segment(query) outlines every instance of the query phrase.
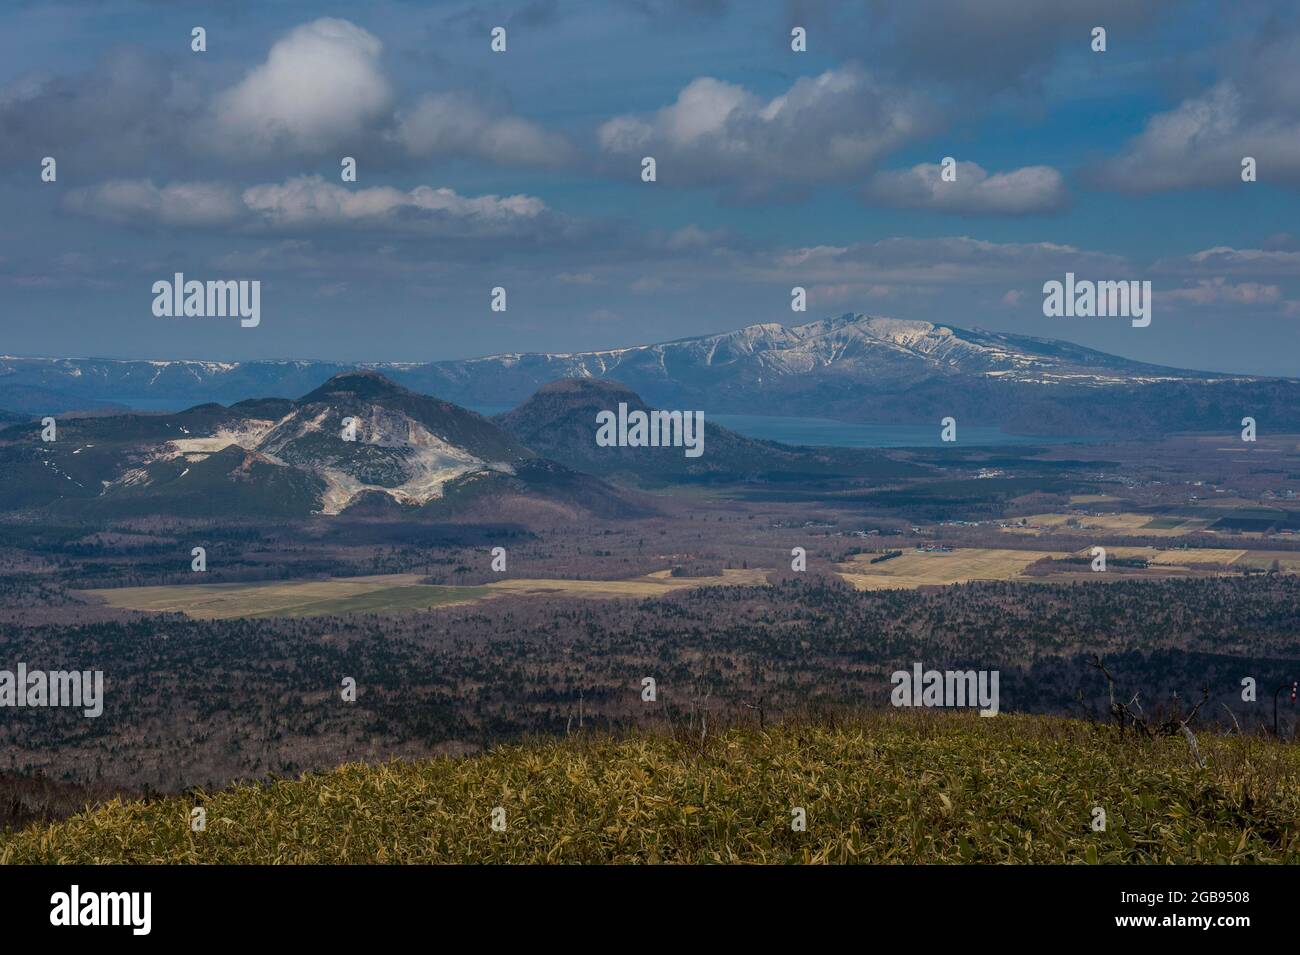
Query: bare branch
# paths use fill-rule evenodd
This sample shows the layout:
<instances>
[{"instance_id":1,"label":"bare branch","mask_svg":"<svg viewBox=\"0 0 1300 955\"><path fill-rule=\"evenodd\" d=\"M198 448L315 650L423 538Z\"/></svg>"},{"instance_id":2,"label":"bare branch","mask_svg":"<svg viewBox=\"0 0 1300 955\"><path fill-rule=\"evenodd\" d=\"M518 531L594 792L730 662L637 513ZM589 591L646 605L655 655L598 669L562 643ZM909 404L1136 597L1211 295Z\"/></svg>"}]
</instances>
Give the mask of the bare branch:
<instances>
[{"instance_id":1,"label":"bare branch","mask_svg":"<svg viewBox=\"0 0 1300 955\"><path fill-rule=\"evenodd\" d=\"M1221 705L1229 714L1232 719L1238 735L1242 735L1242 730L1235 714L1226 703L1221 703Z\"/></svg>"}]
</instances>

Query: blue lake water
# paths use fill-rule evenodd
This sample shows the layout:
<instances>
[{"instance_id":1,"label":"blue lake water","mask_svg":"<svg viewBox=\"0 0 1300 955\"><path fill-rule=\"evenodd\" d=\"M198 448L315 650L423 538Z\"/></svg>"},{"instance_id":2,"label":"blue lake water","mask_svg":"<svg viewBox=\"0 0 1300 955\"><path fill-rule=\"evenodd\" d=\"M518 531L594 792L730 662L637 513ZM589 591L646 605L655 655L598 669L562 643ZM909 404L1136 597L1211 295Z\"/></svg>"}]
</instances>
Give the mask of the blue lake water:
<instances>
[{"instance_id":1,"label":"blue lake water","mask_svg":"<svg viewBox=\"0 0 1300 955\"><path fill-rule=\"evenodd\" d=\"M860 424L812 417L706 414L706 419L747 437L795 445L855 448L923 447L942 447L939 424L924 425ZM1087 439L1058 436L1029 436L1009 434L995 427L964 425L958 423L958 444L969 446L1020 445L1076 443ZM147 411L173 411L190 404L145 399L122 402L138 410ZM471 409L486 417L512 410L513 406L471 405Z\"/></svg>"},{"instance_id":2,"label":"blue lake water","mask_svg":"<svg viewBox=\"0 0 1300 955\"><path fill-rule=\"evenodd\" d=\"M928 425L858 424L818 418L799 417L717 414L705 418L747 437L799 445L857 448L914 447L942 446L940 424ZM962 425L959 420L957 431L958 445L1019 445L1071 443L1080 439L1055 436L1029 436L1008 434L995 427Z\"/></svg>"},{"instance_id":3,"label":"blue lake water","mask_svg":"<svg viewBox=\"0 0 1300 955\"><path fill-rule=\"evenodd\" d=\"M940 425L859 424L811 417L710 414L705 419L747 437L796 445L852 448L941 447ZM964 426L958 423L958 444L968 446L1038 445L1080 442L1085 439L1058 436L1027 436L1010 434L992 426ZM510 406L472 406L472 410L489 417L510 410Z\"/></svg>"}]
</instances>

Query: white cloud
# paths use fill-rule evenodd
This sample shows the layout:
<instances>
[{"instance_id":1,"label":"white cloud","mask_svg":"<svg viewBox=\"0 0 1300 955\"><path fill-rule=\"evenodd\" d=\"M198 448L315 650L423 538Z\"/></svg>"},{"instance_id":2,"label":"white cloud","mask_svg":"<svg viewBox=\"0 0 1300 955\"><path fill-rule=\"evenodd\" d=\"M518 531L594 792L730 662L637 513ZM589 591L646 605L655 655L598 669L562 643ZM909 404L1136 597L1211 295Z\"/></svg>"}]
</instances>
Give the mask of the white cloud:
<instances>
[{"instance_id":1,"label":"white cloud","mask_svg":"<svg viewBox=\"0 0 1300 955\"><path fill-rule=\"evenodd\" d=\"M485 160L502 165L549 167L560 167L575 161L575 148L562 136L547 130L537 124L500 109L494 110L475 95L462 92L423 95L409 110L402 111L397 115L394 137L403 149L414 156L448 156Z\"/></svg>"},{"instance_id":2,"label":"white cloud","mask_svg":"<svg viewBox=\"0 0 1300 955\"><path fill-rule=\"evenodd\" d=\"M1273 305L1282 300L1281 290L1277 285L1248 282L1233 284L1227 282L1222 276L1198 281L1195 286L1160 291L1160 298L1195 305L1229 304L1236 305Z\"/></svg>"},{"instance_id":3,"label":"white cloud","mask_svg":"<svg viewBox=\"0 0 1300 955\"><path fill-rule=\"evenodd\" d=\"M199 227L230 227L243 231L305 232L328 229L479 238L543 233L560 227L542 200L528 196L464 196L451 189L420 186L405 192L388 186L352 189L328 182L316 175L253 186L240 191L223 183L191 183L159 187L148 181L118 181L70 192L65 204L73 212L111 222Z\"/></svg>"},{"instance_id":4,"label":"white cloud","mask_svg":"<svg viewBox=\"0 0 1300 955\"><path fill-rule=\"evenodd\" d=\"M1239 249L1228 246L1216 246L1182 257L1163 259L1153 264L1153 271L1162 274L1191 275L1243 275L1289 277L1300 276L1300 252L1276 249Z\"/></svg>"},{"instance_id":5,"label":"white cloud","mask_svg":"<svg viewBox=\"0 0 1300 955\"><path fill-rule=\"evenodd\" d=\"M919 285L987 285L1022 281L1039 284L1046 277L1061 277L1067 269L1083 276L1126 277L1134 275L1134 266L1124 258L1049 242L994 242L961 236L930 238L897 237L845 246L820 246L790 249L749 259L749 266L756 270L755 277L773 280L836 283L860 281L865 274L879 284L905 283Z\"/></svg>"},{"instance_id":6,"label":"white cloud","mask_svg":"<svg viewBox=\"0 0 1300 955\"><path fill-rule=\"evenodd\" d=\"M390 187L374 187L352 190L316 177L299 177L280 184L269 184L250 187L242 193L245 206L271 227L298 227L341 226L357 223L401 231L420 231L437 220L460 220L491 228L538 217L547 209L540 199L522 195L465 197L451 189L420 186L406 192Z\"/></svg>"},{"instance_id":7,"label":"white cloud","mask_svg":"<svg viewBox=\"0 0 1300 955\"><path fill-rule=\"evenodd\" d=\"M957 162L955 182L944 182L939 164L919 164L907 170L881 172L874 176L863 191L864 198L875 204L897 208L912 208L970 216L1023 215L1059 212L1068 205L1069 198L1061 174L1050 166L1027 166L1007 172L990 174L974 162Z\"/></svg>"},{"instance_id":8,"label":"white cloud","mask_svg":"<svg viewBox=\"0 0 1300 955\"><path fill-rule=\"evenodd\" d=\"M1257 161L1257 184L1277 183L1300 188L1300 86L1295 65L1300 59L1300 33L1280 31L1269 36L1266 43L1236 65L1231 75L1220 80L1202 94L1182 101L1176 108L1151 116L1142 132L1127 143L1118 155L1100 164L1094 175L1104 185L1117 190L1139 193L1199 187L1256 188L1241 181L1242 159L1248 155Z\"/></svg>"},{"instance_id":9,"label":"white cloud","mask_svg":"<svg viewBox=\"0 0 1300 955\"><path fill-rule=\"evenodd\" d=\"M798 79L787 92L768 101L737 85L703 76L683 87L674 103L648 115L624 115L605 122L597 132L599 147L611 159L638 161L644 154L656 157L659 182L733 184L740 180L768 188L782 183L803 184L846 179L864 173L882 156L920 133L931 124L927 109L907 91L886 88L870 79L860 68L849 66ZM639 165L628 166L627 175L639 174Z\"/></svg>"},{"instance_id":10,"label":"white cloud","mask_svg":"<svg viewBox=\"0 0 1300 955\"><path fill-rule=\"evenodd\" d=\"M382 121L391 110L393 94L379 63L382 43L370 33L343 19L323 18L297 27L272 46L265 62L251 70L238 84L218 96L213 108L213 145L224 153L316 153L323 150L358 145L356 137Z\"/></svg>"},{"instance_id":11,"label":"white cloud","mask_svg":"<svg viewBox=\"0 0 1300 955\"><path fill-rule=\"evenodd\" d=\"M208 182L176 183L159 187L149 180L112 180L96 186L71 190L64 204L71 212L113 223L208 228L238 223L245 210L237 188L225 184Z\"/></svg>"},{"instance_id":12,"label":"white cloud","mask_svg":"<svg viewBox=\"0 0 1300 955\"><path fill-rule=\"evenodd\" d=\"M568 138L515 114L507 98L478 90L429 92L403 102L385 73L381 40L345 19L323 18L300 25L273 43L263 58L226 89L204 92L198 79L207 72L194 66L204 58L186 55L179 61L133 49L115 50L83 74L26 74L0 87L0 161L30 162L33 143L62 160L70 154L93 156L96 167L106 171L179 169L192 176L196 159L201 165L255 163L291 158L333 159L355 154L391 167L437 157L481 160L498 165L561 168L578 163L578 152Z\"/></svg>"}]
</instances>

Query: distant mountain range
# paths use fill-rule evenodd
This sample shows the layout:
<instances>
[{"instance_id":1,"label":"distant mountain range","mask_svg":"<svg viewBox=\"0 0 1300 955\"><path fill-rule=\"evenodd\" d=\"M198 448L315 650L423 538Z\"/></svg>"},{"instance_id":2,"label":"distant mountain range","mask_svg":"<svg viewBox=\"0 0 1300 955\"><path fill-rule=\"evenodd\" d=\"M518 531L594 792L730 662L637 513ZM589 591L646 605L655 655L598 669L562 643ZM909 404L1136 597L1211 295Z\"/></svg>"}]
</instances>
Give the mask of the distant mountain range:
<instances>
[{"instance_id":1,"label":"distant mountain range","mask_svg":"<svg viewBox=\"0 0 1300 955\"><path fill-rule=\"evenodd\" d=\"M933 424L944 416L1024 434L1128 437L1156 432L1235 430L1247 414L1272 431L1300 431L1300 381L1173 369L1124 359L1062 341L969 330L946 325L848 314L794 327L760 323L732 332L643 346L567 354L517 353L446 362L354 364L312 361L231 362L0 358L0 409L34 415L125 404L165 407L212 401L233 402L249 395L300 395L335 374L358 369L374 370L414 391L467 406L512 406L555 379L613 379L656 406L705 410L706 415L746 413L814 416L866 423Z\"/></svg>"}]
</instances>

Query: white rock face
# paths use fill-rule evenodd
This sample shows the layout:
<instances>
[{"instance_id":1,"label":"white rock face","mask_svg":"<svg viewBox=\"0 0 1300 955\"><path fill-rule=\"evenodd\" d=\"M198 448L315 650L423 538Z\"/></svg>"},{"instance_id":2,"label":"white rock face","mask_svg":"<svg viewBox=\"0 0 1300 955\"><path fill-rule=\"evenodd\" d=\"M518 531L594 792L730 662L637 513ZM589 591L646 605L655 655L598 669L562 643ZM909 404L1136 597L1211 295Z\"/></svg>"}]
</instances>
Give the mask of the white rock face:
<instances>
[{"instance_id":1,"label":"white rock face","mask_svg":"<svg viewBox=\"0 0 1300 955\"><path fill-rule=\"evenodd\" d=\"M248 420L223 427L211 434L170 441L149 458L149 462L182 457L191 464L234 445L274 465L308 468L326 482L320 514L341 514L361 493L380 492L403 504L421 505L442 496L446 483L464 475L477 472L516 473L509 463L484 461L468 451L447 442L404 413L369 404L365 412L356 414L356 443L341 441L342 418L350 416L330 405L314 405L306 409L296 409L279 420ZM374 483L361 476L367 462L362 458L364 446L387 449L391 483ZM329 453L314 457L302 448L303 439L317 437L328 438ZM148 481L147 471L141 467L124 473L114 484L129 485Z\"/></svg>"}]
</instances>

